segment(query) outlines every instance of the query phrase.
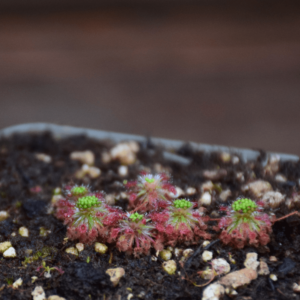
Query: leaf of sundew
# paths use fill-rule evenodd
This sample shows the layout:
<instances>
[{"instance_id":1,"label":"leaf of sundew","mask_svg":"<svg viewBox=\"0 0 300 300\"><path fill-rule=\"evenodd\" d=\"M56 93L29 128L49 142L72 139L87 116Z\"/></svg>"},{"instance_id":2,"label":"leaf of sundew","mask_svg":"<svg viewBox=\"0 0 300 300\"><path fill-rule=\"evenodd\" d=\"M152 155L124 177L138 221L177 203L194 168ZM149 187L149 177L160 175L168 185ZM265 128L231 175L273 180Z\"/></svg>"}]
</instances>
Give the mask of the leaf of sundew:
<instances>
[{"instance_id":1,"label":"leaf of sundew","mask_svg":"<svg viewBox=\"0 0 300 300\"><path fill-rule=\"evenodd\" d=\"M100 225L102 227L103 227L103 223L101 221L97 216L95 219L96 223Z\"/></svg>"},{"instance_id":2,"label":"leaf of sundew","mask_svg":"<svg viewBox=\"0 0 300 300\"><path fill-rule=\"evenodd\" d=\"M146 193L146 191L140 191L137 195L137 197L139 197Z\"/></svg>"},{"instance_id":3,"label":"leaf of sundew","mask_svg":"<svg viewBox=\"0 0 300 300\"><path fill-rule=\"evenodd\" d=\"M93 228L94 222L92 217L90 215L88 218L89 231L90 230Z\"/></svg>"},{"instance_id":4,"label":"leaf of sundew","mask_svg":"<svg viewBox=\"0 0 300 300\"><path fill-rule=\"evenodd\" d=\"M254 227L254 230L258 232L260 231L260 224L255 220L253 219L249 222L251 223L251 227Z\"/></svg>"}]
</instances>

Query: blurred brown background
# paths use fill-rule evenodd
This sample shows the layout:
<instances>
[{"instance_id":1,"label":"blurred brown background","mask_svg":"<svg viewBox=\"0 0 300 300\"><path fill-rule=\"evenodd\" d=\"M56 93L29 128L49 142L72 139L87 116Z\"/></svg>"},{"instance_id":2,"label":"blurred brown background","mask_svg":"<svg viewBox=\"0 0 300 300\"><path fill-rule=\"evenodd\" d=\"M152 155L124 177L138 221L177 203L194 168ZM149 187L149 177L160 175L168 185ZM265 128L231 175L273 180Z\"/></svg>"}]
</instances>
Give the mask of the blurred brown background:
<instances>
[{"instance_id":1,"label":"blurred brown background","mask_svg":"<svg viewBox=\"0 0 300 300\"><path fill-rule=\"evenodd\" d=\"M207 143L300 154L300 117L300 8L299 1L176 1L72 1L11 1L1 0L0 8L0 128L27 122L49 122L115 131L195 141Z\"/></svg>"}]
</instances>

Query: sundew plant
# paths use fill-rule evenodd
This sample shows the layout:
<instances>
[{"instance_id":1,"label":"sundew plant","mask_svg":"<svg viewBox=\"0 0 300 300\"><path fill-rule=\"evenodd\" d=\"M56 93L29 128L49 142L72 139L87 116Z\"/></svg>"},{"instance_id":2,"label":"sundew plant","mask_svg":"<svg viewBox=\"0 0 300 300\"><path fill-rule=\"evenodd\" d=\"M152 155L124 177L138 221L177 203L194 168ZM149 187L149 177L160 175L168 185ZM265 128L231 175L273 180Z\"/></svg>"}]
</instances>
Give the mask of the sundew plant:
<instances>
[{"instance_id":1,"label":"sundew plant","mask_svg":"<svg viewBox=\"0 0 300 300\"><path fill-rule=\"evenodd\" d=\"M88 244L97 241L114 245L121 251L138 256L142 254L149 254L151 248L162 250L165 246L186 245L196 244L202 239L210 239L213 233L215 238L219 238L222 242L236 248L242 248L247 245L258 246L268 244L272 230L272 223L279 221L293 214L300 214L295 212L278 219L272 219L268 214L263 212L263 203L246 198L238 199L222 210L226 210L226 215L220 219L213 219L201 213L197 204L186 199L172 199L170 193L175 193L175 187L171 184L169 176L165 174L151 174L143 173L135 181L123 183L130 196L128 208L130 212L123 211L119 208L107 204L102 193L91 191L87 186L66 186L64 192L65 198L57 202L56 217L62 220L67 227L67 235L70 240L78 240L83 243ZM214 221L218 221L218 227L212 227ZM221 231L219 236L211 230Z\"/></svg>"}]
</instances>

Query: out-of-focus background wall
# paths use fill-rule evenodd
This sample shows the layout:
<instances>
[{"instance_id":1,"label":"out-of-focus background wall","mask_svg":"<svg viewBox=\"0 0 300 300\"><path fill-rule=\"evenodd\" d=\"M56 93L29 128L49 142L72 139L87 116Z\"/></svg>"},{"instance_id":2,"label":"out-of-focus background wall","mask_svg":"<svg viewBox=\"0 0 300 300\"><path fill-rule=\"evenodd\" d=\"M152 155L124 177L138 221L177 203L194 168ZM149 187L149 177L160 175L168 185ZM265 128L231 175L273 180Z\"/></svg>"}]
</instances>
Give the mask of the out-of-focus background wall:
<instances>
[{"instance_id":1,"label":"out-of-focus background wall","mask_svg":"<svg viewBox=\"0 0 300 300\"><path fill-rule=\"evenodd\" d=\"M27 122L49 122L115 131L232 146L254 148L300 154L300 1L218 1L214 0L148 1L113 0L104 2L100 0L74 1L34 1L1 0L0 8L0 128Z\"/></svg>"}]
</instances>

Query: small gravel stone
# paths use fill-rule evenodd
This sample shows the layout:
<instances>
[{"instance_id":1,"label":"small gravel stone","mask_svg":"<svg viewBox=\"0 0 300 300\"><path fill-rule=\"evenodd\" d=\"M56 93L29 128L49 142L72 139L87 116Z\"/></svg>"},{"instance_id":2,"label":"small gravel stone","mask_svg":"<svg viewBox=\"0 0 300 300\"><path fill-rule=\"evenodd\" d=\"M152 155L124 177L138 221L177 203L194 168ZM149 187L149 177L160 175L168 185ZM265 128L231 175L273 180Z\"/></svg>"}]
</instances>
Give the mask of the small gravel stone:
<instances>
[{"instance_id":1,"label":"small gravel stone","mask_svg":"<svg viewBox=\"0 0 300 300\"><path fill-rule=\"evenodd\" d=\"M278 261L276 257L274 256L270 256L269 259L271 262L277 262Z\"/></svg>"},{"instance_id":2,"label":"small gravel stone","mask_svg":"<svg viewBox=\"0 0 300 300\"><path fill-rule=\"evenodd\" d=\"M8 258L13 258L17 256L16 252L14 247L12 247L8 248L3 254L3 257Z\"/></svg>"},{"instance_id":3,"label":"small gravel stone","mask_svg":"<svg viewBox=\"0 0 300 300\"><path fill-rule=\"evenodd\" d=\"M186 190L186 194L188 195L192 195L196 193L197 192L196 188L192 187L188 187Z\"/></svg>"},{"instance_id":4,"label":"small gravel stone","mask_svg":"<svg viewBox=\"0 0 300 300\"><path fill-rule=\"evenodd\" d=\"M258 274L261 275L269 275L270 273L267 263L261 260L260 263L259 271Z\"/></svg>"},{"instance_id":5,"label":"small gravel stone","mask_svg":"<svg viewBox=\"0 0 300 300\"><path fill-rule=\"evenodd\" d=\"M46 296L44 291L42 287L40 286L36 286L32 293L30 294L33 296L33 300L46 300Z\"/></svg>"},{"instance_id":6,"label":"small gravel stone","mask_svg":"<svg viewBox=\"0 0 300 300\"><path fill-rule=\"evenodd\" d=\"M104 244L97 242L95 244L95 251L101 254L105 254L108 250L108 247Z\"/></svg>"},{"instance_id":7,"label":"small gravel stone","mask_svg":"<svg viewBox=\"0 0 300 300\"><path fill-rule=\"evenodd\" d=\"M292 287L293 287L293 291L297 293L300 293L300 286L296 283L294 283Z\"/></svg>"},{"instance_id":8,"label":"small gravel stone","mask_svg":"<svg viewBox=\"0 0 300 300\"><path fill-rule=\"evenodd\" d=\"M87 151L75 151L70 154L70 158L73 160L77 160L84 164L91 165L93 165L95 160L95 156L93 152L89 150L85 150Z\"/></svg>"},{"instance_id":9,"label":"small gravel stone","mask_svg":"<svg viewBox=\"0 0 300 300\"><path fill-rule=\"evenodd\" d=\"M32 276L31 279L32 283L33 283L39 278L36 276Z\"/></svg>"},{"instance_id":10,"label":"small gravel stone","mask_svg":"<svg viewBox=\"0 0 300 300\"><path fill-rule=\"evenodd\" d=\"M232 163L234 164L238 164L240 160L238 156L233 156L232 159Z\"/></svg>"},{"instance_id":11,"label":"small gravel stone","mask_svg":"<svg viewBox=\"0 0 300 300\"><path fill-rule=\"evenodd\" d=\"M174 251L174 255L178 258L182 255L183 249L177 248L175 248Z\"/></svg>"},{"instance_id":12,"label":"small gravel stone","mask_svg":"<svg viewBox=\"0 0 300 300\"><path fill-rule=\"evenodd\" d=\"M0 211L0 222L1 222L7 219L9 216L8 212L4 211Z\"/></svg>"},{"instance_id":13,"label":"small gravel stone","mask_svg":"<svg viewBox=\"0 0 300 300\"><path fill-rule=\"evenodd\" d=\"M175 198L175 199L180 197L184 195L184 191L179 187L175 186L176 193L175 194L171 192L168 193L170 197Z\"/></svg>"},{"instance_id":14,"label":"small gravel stone","mask_svg":"<svg viewBox=\"0 0 300 300\"><path fill-rule=\"evenodd\" d=\"M274 274L270 274L270 276L269 276L271 280L276 281L278 280L277 276Z\"/></svg>"},{"instance_id":15,"label":"small gravel stone","mask_svg":"<svg viewBox=\"0 0 300 300\"><path fill-rule=\"evenodd\" d=\"M77 256L78 256L78 250L74 247L70 247L66 249L65 252L69 254L71 254Z\"/></svg>"},{"instance_id":16,"label":"small gravel stone","mask_svg":"<svg viewBox=\"0 0 300 300\"><path fill-rule=\"evenodd\" d=\"M202 255L202 258L204 262L210 261L213 257L213 252L205 250Z\"/></svg>"},{"instance_id":17,"label":"small gravel stone","mask_svg":"<svg viewBox=\"0 0 300 300\"><path fill-rule=\"evenodd\" d=\"M239 270L228 274L223 277L219 280L219 283L226 286L227 287L231 287L235 289L241 286L249 284L251 281L257 278L257 273L255 270L251 269L244 268L244 269Z\"/></svg>"},{"instance_id":18,"label":"small gravel stone","mask_svg":"<svg viewBox=\"0 0 300 300\"><path fill-rule=\"evenodd\" d=\"M27 228L23 226L24 227L20 227L18 233L19 231L19 234L23 237L29 237L29 232L28 228Z\"/></svg>"},{"instance_id":19,"label":"small gravel stone","mask_svg":"<svg viewBox=\"0 0 300 300\"><path fill-rule=\"evenodd\" d=\"M49 155L42 153L37 153L35 156L37 160L43 161L43 162L47 163L51 163L52 161L51 155L50 157Z\"/></svg>"},{"instance_id":20,"label":"small gravel stone","mask_svg":"<svg viewBox=\"0 0 300 300\"><path fill-rule=\"evenodd\" d=\"M287 179L284 175L280 174L278 174L275 176L275 180L278 182L286 182L287 180Z\"/></svg>"},{"instance_id":21,"label":"small gravel stone","mask_svg":"<svg viewBox=\"0 0 300 300\"><path fill-rule=\"evenodd\" d=\"M223 163L227 163L230 162L231 158L231 154L226 152L222 152L221 154L220 152L220 158Z\"/></svg>"},{"instance_id":22,"label":"small gravel stone","mask_svg":"<svg viewBox=\"0 0 300 300\"><path fill-rule=\"evenodd\" d=\"M227 175L227 171L224 169L219 169L217 170L206 170L203 172L203 176L207 179L215 181L215 180L219 180Z\"/></svg>"},{"instance_id":23,"label":"small gravel stone","mask_svg":"<svg viewBox=\"0 0 300 300\"><path fill-rule=\"evenodd\" d=\"M14 290L15 289L18 289L23 283L23 282L22 278L17 279L15 282L14 282L12 286Z\"/></svg>"},{"instance_id":24,"label":"small gravel stone","mask_svg":"<svg viewBox=\"0 0 300 300\"><path fill-rule=\"evenodd\" d=\"M232 194L231 190L227 189L223 191L222 191L219 196L220 198L223 202L227 201L227 200Z\"/></svg>"},{"instance_id":25,"label":"small gravel stone","mask_svg":"<svg viewBox=\"0 0 300 300\"><path fill-rule=\"evenodd\" d=\"M210 243L210 241L205 240L204 242L203 240L202 246L205 247L209 245Z\"/></svg>"},{"instance_id":26,"label":"small gravel stone","mask_svg":"<svg viewBox=\"0 0 300 300\"><path fill-rule=\"evenodd\" d=\"M225 292L225 290L223 286L221 284L217 283L212 283L214 284L211 284L207 287L204 289L203 294L202 300L217 300L221 299Z\"/></svg>"},{"instance_id":27,"label":"small gravel stone","mask_svg":"<svg viewBox=\"0 0 300 300\"><path fill-rule=\"evenodd\" d=\"M244 261L244 266L249 269L254 269L252 270L256 271L259 265L259 261L258 263L257 258L258 257L257 253L247 253L245 263Z\"/></svg>"},{"instance_id":28,"label":"small gravel stone","mask_svg":"<svg viewBox=\"0 0 300 300\"><path fill-rule=\"evenodd\" d=\"M160 250L159 256L165 261L166 261L170 260L172 256L172 252L169 250L165 249L161 251Z\"/></svg>"},{"instance_id":29,"label":"small gravel stone","mask_svg":"<svg viewBox=\"0 0 300 300\"><path fill-rule=\"evenodd\" d=\"M220 259L216 259L212 260L212 267L217 274L220 275L226 274L230 272L231 268L230 269L230 265L225 259L221 258L218 258Z\"/></svg>"},{"instance_id":30,"label":"small gravel stone","mask_svg":"<svg viewBox=\"0 0 300 300\"><path fill-rule=\"evenodd\" d=\"M165 262L162 264L163 269L170 275L176 274L175 273L177 269L177 266L175 261L174 260L170 260Z\"/></svg>"},{"instance_id":31,"label":"small gravel stone","mask_svg":"<svg viewBox=\"0 0 300 300\"><path fill-rule=\"evenodd\" d=\"M199 202L199 206L207 206L211 205L212 199L211 194L208 192L204 192L201 196L198 202Z\"/></svg>"},{"instance_id":32,"label":"small gravel stone","mask_svg":"<svg viewBox=\"0 0 300 300\"><path fill-rule=\"evenodd\" d=\"M0 253L4 253L5 251L11 247L12 247L12 245L10 241L8 241L0 243Z\"/></svg>"},{"instance_id":33,"label":"small gravel stone","mask_svg":"<svg viewBox=\"0 0 300 300\"><path fill-rule=\"evenodd\" d=\"M136 154L139 150L139 146L137 142L133 141L129 141L131 142L121 143L117 144L116 146L111 149L109 154L113 160L119 159L120 163L125 165L129 165L133 164L136 160Z\"/></svg>"},{"instance_id":34,"label":"small gravel stone","mask_svg":"<svg viewBox=\"0 0 300 300\"><path fill-rule=\"evenodd\" d=\"M119 166L118 170L118 174L123 177L126 177L128 174L128 167L126 166Z\"/></svg>"},{"instance_id":35,"label":"small gravel stone","mask_svg":"<svg viewBox=\"0 0 300 300\"><path fill-rule=\"evenodd\" d=\"M249 189L249 190L256 198L260 197L264 194L268 192L273 190L271 185L269 182L261 180L257 180L252 182L247 185Z\"/></svg>"},{"instance_id":36,"label":"small gravel stone","mask_svg":"<svg viewBox=\"0 0 300 300\"><path fill-rule=\"evenodd\" d=\"M282 202L283 203L285 200L285 195L284 195L279 192L269 191L264 194L261 200L264 204L264 207L269 208L278 208Z\"/></svg>"},{"instance_id":37,"label":"small gravel stone","mask_svg":"<svg viewBox=\"0 0 300 300\"><path fill-rule=\"evenodd\" d=\"M201 185L200 189L202 193L207 192L211 192L213 190L214 186L212 181L207 181L205 182Z\"/></svg>"},{"instance_id":38,"label":"small gravel stone","mask_svg":"<svg viewBox=\"0 0 300 300\"><path fill-rule=\"evenodd\" d=\"M84 250L84 244L82 243L77 243L76 246L76 250L77 248L78 252L80 252Z\"/></svg>"},{"instance_id":39,"label":"small gravel stone","mask_svg":"<svg viewBox=\"0 0 300 300\"><path fill-rule=\"evenodd\" d=\"M119 282L121 278L121 277L125 275L125 270L122 268L111 268L106 271L106 275L107 273L110 277L110 279L114 286L116 286Z\"/></svg>"},{"instance_id":40,"label":"small gravel stone","mask_svg":"<svg viewBox=\"0 0 300 300\"><path fill-rule=\"evenodd\" d=\"M53 296L50 296L46 299L49 300L67 300L65 298L55 295L51 295Z\"/></svg>"}]
</instances>

